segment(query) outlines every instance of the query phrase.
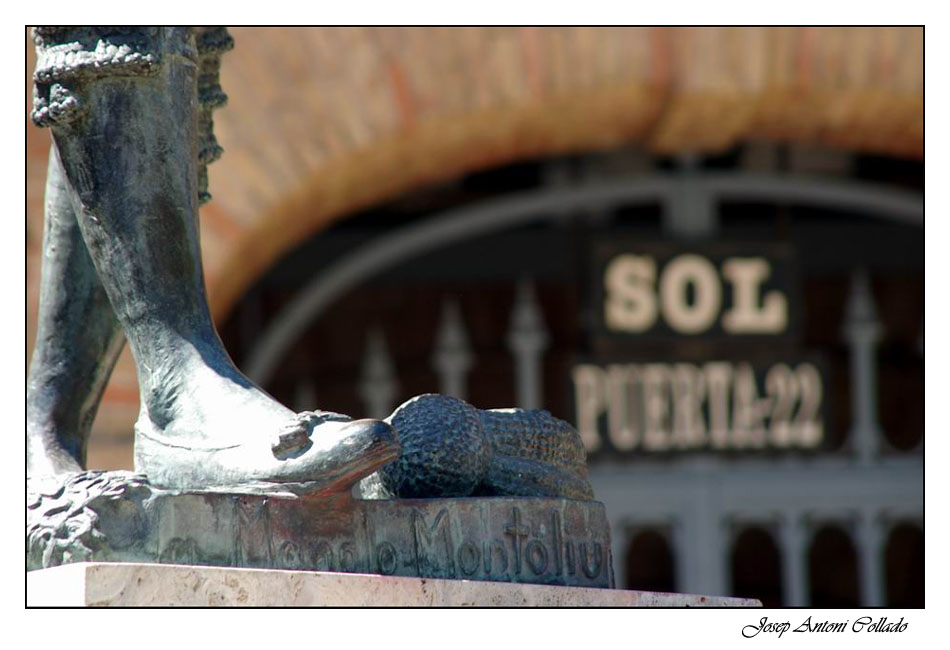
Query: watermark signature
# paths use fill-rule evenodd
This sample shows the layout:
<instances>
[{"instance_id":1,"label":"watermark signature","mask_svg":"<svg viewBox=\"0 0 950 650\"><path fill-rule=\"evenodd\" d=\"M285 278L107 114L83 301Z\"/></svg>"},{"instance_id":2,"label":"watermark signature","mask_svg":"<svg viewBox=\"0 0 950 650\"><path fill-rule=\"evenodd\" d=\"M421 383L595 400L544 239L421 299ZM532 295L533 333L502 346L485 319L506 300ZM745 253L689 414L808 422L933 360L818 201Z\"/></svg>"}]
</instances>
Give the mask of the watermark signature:
<instances>
[{"instance_id":1,"label":"watermark signature","mask_svg":"<svg viewBox=\"0 0 950 650\"><path fill-rule=\"evenodd\" d=\"M761 634L766 635L777 634L780 639L786 632L797 633L845 633L849 631L853 633L869 632L876 633L897 633L904 632L909 625L902 616L899 620L892 620L885 616L878 617L877 620L869 616L863 616L856 619L852 622L848 619L843 621L814 621L812 616L809 616L794 629L791 621L771 621L766 617L762 617L757 623L744 626L741 631L742 635L746 638L753 638Z\"/></svg>"}]
</instances>

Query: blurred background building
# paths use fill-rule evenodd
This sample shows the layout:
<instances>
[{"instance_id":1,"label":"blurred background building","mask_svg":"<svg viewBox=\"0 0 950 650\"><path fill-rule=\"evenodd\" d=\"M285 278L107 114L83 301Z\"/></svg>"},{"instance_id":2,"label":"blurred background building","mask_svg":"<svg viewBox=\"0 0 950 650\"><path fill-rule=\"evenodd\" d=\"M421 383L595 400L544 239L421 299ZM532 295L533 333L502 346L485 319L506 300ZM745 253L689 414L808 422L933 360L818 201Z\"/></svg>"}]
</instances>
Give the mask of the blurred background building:
<instances>
[{"instance_id":1,"label":"blurred background building","mask_svg":"<svg viewBox=\"0 0 950 650\"><path fill-rule=\"evenodd\" d=\"M201 236L209 298L223 341L238 365L279 399L298 409L323 408L361 416L383 416L407 398L427 391L455 394L480 407L542 407L578 426L588 446L592 483L611 520L618 587L759 597L768 605L923 605L923 29L916 28L520 28L233 28L236 48L223 58L222 84L231 102L214 117L225 156L210 169L212 202L201 209ZM106 390L89 449L93 468L132 468L131 430L139 405L134 366L126 349ZM50 135L27 126L27 364L32 350L41 259L43 188ZM36 58L27 39L28 72Z\"/></svg>"}]
</instances>

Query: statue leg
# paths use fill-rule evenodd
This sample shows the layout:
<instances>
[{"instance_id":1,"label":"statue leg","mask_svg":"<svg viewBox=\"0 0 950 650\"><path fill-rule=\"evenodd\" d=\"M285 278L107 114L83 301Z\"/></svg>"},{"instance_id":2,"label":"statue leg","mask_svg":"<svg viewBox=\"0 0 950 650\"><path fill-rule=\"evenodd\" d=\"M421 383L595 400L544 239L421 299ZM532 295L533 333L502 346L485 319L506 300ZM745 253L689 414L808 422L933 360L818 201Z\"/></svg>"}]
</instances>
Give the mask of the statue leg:
<instances>
[{"instance_id":1,"label":"statue leg","mask_svg":"<svg viewBox=\"0 0 950 650\"><path fill-rule=\"evenodd\" d=\"M55 153L51 149L45 194L44 232L39 315L36 343L30 365L27 388L27 447L29 476L58 475L80 471L85 467L87 439L103 390L124 342L121 330L99 280L82 238L69 196L63 172Z\"/></svg>"},{"instance_id":2,"label":"statue leg","mask_svg":"<svg viewBox=\"0 0 950 650\"><path fill-rule=\"evenodd\" d=\"M289 490L304 493L343 490L398 455L399 448L389 425L376 420L353 421L334 414L310 413L297 416L247 379L232 363L214 329L205 295L197 221L197 103L194 35L184 28L149 28L133 35L135 45L159 55L148 70L121 68L121 74L103 75L100 70L73 77L69 88L50 88L50 102L72 111L67 119L50 119L55 146L67 178L82 235L108 298L126 335L136 361L142 406L135 430L135 466L158 485L185 488L245 486L256 491Z\"/></svg>"}]
</instances>

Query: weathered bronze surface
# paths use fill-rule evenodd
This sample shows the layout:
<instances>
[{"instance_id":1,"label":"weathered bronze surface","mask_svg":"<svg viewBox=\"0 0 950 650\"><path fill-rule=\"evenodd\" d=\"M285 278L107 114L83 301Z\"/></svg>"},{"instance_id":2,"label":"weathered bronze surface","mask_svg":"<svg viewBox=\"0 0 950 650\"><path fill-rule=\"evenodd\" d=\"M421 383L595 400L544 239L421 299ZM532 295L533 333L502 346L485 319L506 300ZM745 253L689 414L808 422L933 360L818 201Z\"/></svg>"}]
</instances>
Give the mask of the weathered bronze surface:
<instances>
[{"instance_id":1,"label":"weathered bronze surface","mask_svg":"<svg viewBox=\"0 0 950 650\"><path fill-rule=\"evenodd\" d=\"M344 493L322 498L207 492L182 493L153 488L144 477L126 472L88 472L74 476L52 494L32 493L28 499L27 568L43 568L80 561L148 562L239 567L305 569L392 575L613 588L609 531L602 503L550 498L494 498L355 500Z\"/></svg>"},{"instance_id":2,"label":"weathered bronze surface","mask_svg":"<svg viewBox=\"0 0 950 650\"><path fill-rule=\"evenodd\" d=\"M421 498L475 496L518 496L561 497L585 500L594 499L594 493L588 481L585 449L578 433L571 425L542 410L506 409L480 410L459 399L442 395L428 394L413 398L396 409L386 420L396 431L403 450L401 456L361 483L361 492L364 498Z\"/></svg>"},{"instance_id":3,"label":"weathered bronze surface","mask_svg":"<svg viewBox=\"0 0 950 650\"><path fill-rule=\"evenodd\" d=\"M220 56L233 45L224 28L132 27L41 27L33 31L38 55L32 120L52 133L38 335L30 368L27 395L28 486L27 563L30 569L83 560L199 563L221 566L306 568L418 576L611 587L609 528L587 480L585 453L576 430L544 411L481 411L449 396L425 395L405 403L387 421L358 420L326 411L291 412L247 379L230 360L215 331L205 295L197 225L198 203L208 199L206 166L220 155L210 114L227 100L218 83ZM142 408L135 429L135 473L84 471L86 440L101 394L123 343L123 332L135 357ZM367 475L361 492L378 500L353 500L350 490Z\"/></svg>"},{"instance_id":4,"label":"weathered bronze surface","mask_svg":"<svg viewBox=\"0 0 950 650\"><path fill-rule=\"evenodd\" d=\"M323 493L347 490L357 481L398 455L399 447L389 426L377 420L354 420L324 411L294 414L247 379L232 363L215 332L206 300L198 236L197 211L199 201L208 199L206 166L221 154L213 135L211 112L227 100L218 83L219 58L233 43L224 28L128 27L41 27L34 30L38 59L35 77L33 122L52 130L38 336L28 380L27 412L28 472L32 478L66 476L84 468L86 439L103 389L125 336L135 357L143 408L135 428L135 465L153 484L178 488L242 487L263 492Z\"/></svg>"}]
</instances>

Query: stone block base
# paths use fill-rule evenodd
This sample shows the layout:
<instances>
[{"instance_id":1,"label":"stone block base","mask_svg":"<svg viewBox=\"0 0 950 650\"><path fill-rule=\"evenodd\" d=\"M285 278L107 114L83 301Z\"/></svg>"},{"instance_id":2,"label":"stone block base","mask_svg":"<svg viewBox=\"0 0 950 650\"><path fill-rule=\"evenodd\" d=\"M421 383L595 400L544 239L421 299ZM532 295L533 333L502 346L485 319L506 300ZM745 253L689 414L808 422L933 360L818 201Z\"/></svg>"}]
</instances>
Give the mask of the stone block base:
<instances>
[{"instance_id":1,"label":"stone block base","mask_svg":"<svg viewBox=\"0 0 950 650\"><path fill-rule=\"evenodd\" d=\"M269 606L343 606L554 607L682 607L715 606L737 607L762 606L757 600L607 589L485 582L307 571L222 568L199 566L120 563L77 563L27 573L27 606Z\"/></svg>"},{"instance_id":2,"label":"stone block base","mask_svg":"<svg viewBox=\"0 0 950 650\"><path fill-rule=\"evenodd\" d=\"M598 588L613 587L609 528L602 503L549 498L477 498L354 500L348 495L309 499L286 495L252 495L229 492L176 493L155 488L143 477L120 472L87 472L52 490L28 494L27 569L45 569L76 562L147 563L370 574L424 578L508 582Z\"/></svg>"}]
</instances>

